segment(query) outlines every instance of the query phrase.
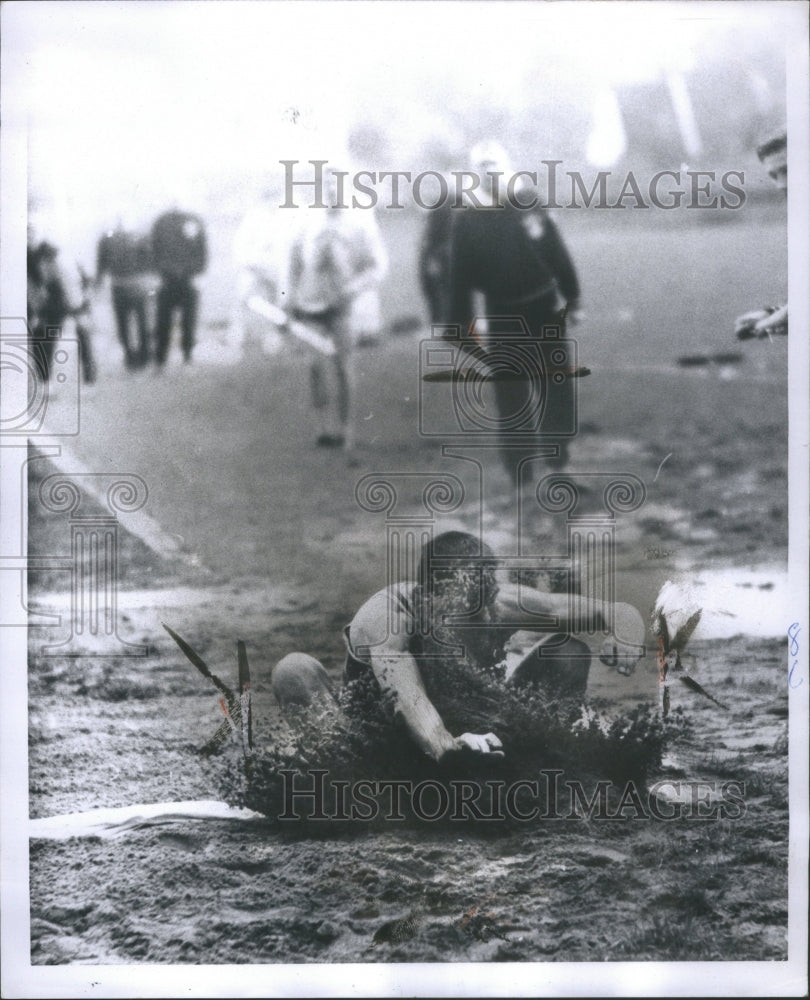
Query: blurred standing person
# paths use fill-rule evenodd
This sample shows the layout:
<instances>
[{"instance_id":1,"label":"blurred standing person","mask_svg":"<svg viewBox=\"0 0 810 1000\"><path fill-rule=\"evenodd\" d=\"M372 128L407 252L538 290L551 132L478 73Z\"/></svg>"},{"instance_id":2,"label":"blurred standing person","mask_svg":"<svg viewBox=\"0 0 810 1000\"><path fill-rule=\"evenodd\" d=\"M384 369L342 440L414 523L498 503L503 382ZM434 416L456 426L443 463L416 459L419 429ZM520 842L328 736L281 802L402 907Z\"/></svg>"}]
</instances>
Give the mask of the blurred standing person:
<instances>
[{"instance_id":1,"label":"blurred standing person","mask_svg":"<svg viewBox=\"0 0 810 1000\"><path fill-rule=\"evenodd\" d=\"M195 340L199 294L193 279L206 269L208 261L207 241L204 223L199 216L174 207L157 218L152 228L151 237L154 267L161 279L157 300L156 338L155 357L158 368L162 369L168 354L174 312L179 309L182 331L181 348L185 362L190 362Z\"/></svg>"},{"instance_id":2,"label":"blurred standing person","mask_svg":"<svg viewBox=\"0 0 810 1000\"><path fill-rule=\"evenodd\" d=\"M541 338L543 327L557 323L560 305L567 305L567 322L576 323L580 318L580 289L576 271L564 243L548 211L541 207L519 208L515 201L526 204L529 200L520 188L508 199L506 181L494 182L493 174L510 179L514 174L507 152L496 142L479 143L471 152L471 166L480 178L480 190L474 192L482 207L469 204L455 210L450 257L450 303L447 322L459 326L470 351L485 359L488 352L496 352L501 363L507 358L514 335L514 321L501 328L497 318L523 318L532 339ZM542 422L534 437L509 431L517 415L531 411L536 382L526 378L495 381L502 458L505 466L516 481L520 460L536 454L536 445L549 443L560 421L573 405L573 388L569 377L558 384L547 378L543 388L546 398ZM483 293L486 307L488 334L487 344L477 344L470 335L475 292ZM563 468L567 462L567 441L557 438L558 457L544 460L552 467ZM516 370L525 367L525 358L516 350L514 357ZM512 335L499 344L499 336Z\"/></svg>"},{"instance_id":3,"label":"blurred standing person","mask_svg":"<svg viewBox=\"0 0 810 1000\"><path fill-rule=\"evenodd\" d=\"M97 369L92 343L93 328L92 305L92 292L94 285L94 281L91 275L85 271L81 264L77 263L75 267L76 271L71 285L73 305L72 314L75 319L76 327L76 333L79 344L80 356L85 383L91 385L96 381Z\"/></svg>"},{"instance_id":4,"label":"blurred standing person","mask_svg":"<svg viewBox=\"0 0 810 1000\"><path fill-rule=\"evenodd\" d=\"M291 212L279 209L274 191L268 189L260 202L246 212L238 228L233 245L234 262L238 268L237 283L238 310L235 321L243 351L258 347L270 355L281 349L284 340L269 320L253 311L248 304L253 296L258 296L263 300L281 308L286 308L286 289L291 237Z\"/></svg>"},{"instance_id":5,"label":"blurred standing person","mask_svg":"<svg viewBox=\"0 0 810 1000\"><path fill-rule=\"evenodd\" d=\"M111 282L111 295L118 337L124 351L124 361L126 369L133 370L145 366L149 359L149 335L147 319L147 306L150 288L148 281L151 253L148 237L134 232L124 226L120 218L115 229L104 233L99 241L97 250L96 287L100 286L108 274ZM137 345L132 342L130 335L131 322L134 318L136 327Z\"/></svg>"},{"instance_id":6,"label":"blurred standing person","mask_svg":"<svg viewBox=\"0 0 810 1000\"><path fill-rule=\"evenodd\" d=\"M322 447L340 447L353 458L354 434L352 414L353 354L359 330L357 303L361 297L378 288L387 272L388 260L373 213L368 210L331 207L337 200L337 178L330 170L326 176L326 197L329 208L309 209L305 224L292 245L289 275L292 312L295 318L315 326L334 343L337 352L329 357L319 355L313 360L310 372L312 401L319 418L320 432L315 442Z\"/></svg>"},{"instance_id":7,"label":"blurred standing person","mask_svg":"<svg viewBox=\"0 0 810 1000\"><path fill-rule=\"evenodd\" d=\"M78 345L82 376L87 385L93 384L96 379L96 366L92 348L90 323L87 319L89 304L86 283L82 281L78 268L75 275L62 268L58 260L59 250L47 241L34 242L30 233L27 257L27 285L28 321L32 334L32 341L38 348L39 369L44 382L50 381L54 351L58 340L64 332L66 324L72 320Z\"/></svg>"},{"instance_id":8,"label":"blurred standing person","mask_svg":"<svg viewBox=\"0 0 810 1000\"><path fill-rule=\"evenodd\" d=\"M419 275L421 288L428 307L431 325L448 322L447 313L449 302L451 250L453 211L450 199L445 199L435 208L428 210L428 218L424 229L419 258Z\"/></svg>"},{"instance_id":9,"label":"blurred standing person","mask_svg":"<svg viewBox=\"0 0 810 1000\"><path fill-rule=\"evenodd\" d=\"M739 340L769 337L774 334L788 335L788 303L780 307L769 307L748 312L738 317L735 323L734 332ZM787 134L782 133L761 144L757 149L757 155L777 189L787 194L788 175L787 160Z\"/></svg>"}]
</instances>

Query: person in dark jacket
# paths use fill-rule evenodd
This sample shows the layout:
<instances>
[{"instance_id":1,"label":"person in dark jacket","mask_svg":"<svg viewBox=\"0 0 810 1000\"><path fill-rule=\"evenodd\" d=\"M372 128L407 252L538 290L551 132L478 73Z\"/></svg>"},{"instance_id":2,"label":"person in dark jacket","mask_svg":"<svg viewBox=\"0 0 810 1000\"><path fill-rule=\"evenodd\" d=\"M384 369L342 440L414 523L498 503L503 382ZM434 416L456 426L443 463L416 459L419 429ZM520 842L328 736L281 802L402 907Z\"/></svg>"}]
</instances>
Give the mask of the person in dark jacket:
<instances>
[{"instance_id":1,"label":"person in dark jacket","mask_svg":"<svg viewBox=\"0 0 810 1000\"><path fill-rule=\"evenodd\" d=\"M203 222L199 216L174 208L158 217L152 228L152 242L153 264L161 279L157 302L156 341L156 362L159 368L163 366L167 357L174 310L180 310L182 336L181 347L185 362L190 362L195 340L198 304L198 291L192 279L205 270L208 260L206 234Z\"/></svg>"},{"instance_id":2,"label":"person in dark jacket","mask_svg":"<svg viewBox=\"0 0 810 1000\"><path fill-rule=\"evenodd\" d=\"M423 233L419 257L419 275L421 288L428 307L431 325L446 322L450 276L450 258L453 218L454 212L451 201L447 199L437 207L429 210L426 224Z\"/></svg>"},{"instance_id":3,"label":"person in dark jacket","mask_svg":"<svg viewBox=\"0 0 810 1000\"><path fill-rule=\"evenodd\" d=\"M43 381L49 382L52 374L54 350L66 324L71 323L71 333L75 332L79 350L79 358L85 383L89 385L95 383L97 370L92 348L87 289L89 282L77 267L75 280L60 267L58 249L46 241L37 242L29 240L27 251L27 299L28 321L38 369Z\"/></svg>"},{"instance_id":4,"label":"person in dark jacket","mask_svg":"<svg viewBox=\"0 0 810 1000\"><path fill-rule=\"evenodd\" d=\"M472 167L481 180L481 189L474 194L482 203L488 191L499 196L480 208L473 203L455 210L450 258L450 300L446 321L461 328L462 342L484 359L497 357L500 368L510 368L510 354L516 366L525 366L525 359L514 339L516 317L525 321L530 339L540 338L544 327L556 324L561 306L567 306L567 323L576 323L580 317L580 289L576 271L560 233L547 210L540 207L525 209L514 202L529 203L528 193L518 191L513 199L506 198L506 181L496 187L487 175L499 171L506 179L514 174L505 151L496 142L477 145L472 153ZM557 454L545 460L553 467L562 468L567 462L567 439L554 437L574 404L571 378L564 377L560 383L546 377L540 390L546 395L542 419L536 434L516 429L521 414L531 412L539 383L526 379L495 381L502 459L516 481L521 461L536 454L538 443L557 445ZM476 344L473 338L474 296L476 292L484 294L487 320L488 340Z\"/></svg>"},{"instance_id":5,"label":"person in dark jacket","mask_svg":"<svg viewBox=\"0 0 810 1000\"><path fill-rule=\"evenodd\" d=\"M148 237L129 231L120 221L115 229L107 232L100 239L97 252L96 285L100 286L106 275L110 275L112 303L116 319L118 336L124 351L125 367L130 370L143 367L149 361L149 337L147 319L147 306L149 294L148 276L151 254ZM130 327L133 317L136 325L137 344L133 343L130 336Z\"/></svg>"}]
</instances>

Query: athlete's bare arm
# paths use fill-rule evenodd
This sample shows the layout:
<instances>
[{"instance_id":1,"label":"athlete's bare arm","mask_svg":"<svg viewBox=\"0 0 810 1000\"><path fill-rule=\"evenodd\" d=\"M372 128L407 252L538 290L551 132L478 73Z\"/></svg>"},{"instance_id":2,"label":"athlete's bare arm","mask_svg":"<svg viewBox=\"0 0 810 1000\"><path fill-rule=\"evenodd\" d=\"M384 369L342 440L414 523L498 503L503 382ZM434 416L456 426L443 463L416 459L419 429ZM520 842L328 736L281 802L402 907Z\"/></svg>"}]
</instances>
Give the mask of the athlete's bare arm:
<instances>
[{"instance_id":1,"label":"athlete's bare arm","mask_svg":"<svg viewBox=\"0 0 810 1000\"><path fill-rule=\"evenodd\" d=\"M465 733L455 738L447 729L428 695L416 659L408 650L408 626L413 624L407 612L392 599L390 593L383 591L371 598L357 613L350 629L352 649L357 657L369 662L382 691L392 697L395 714L404 722L415 744L434 760L440 761L446 754L465 749L480 753L501 753L501 742L494 733L480 734Z\"/></svg>"},{"instance_id":2,"label":"athlete's bare arm","mask_svg":"<svg viewBox=\"0 0 810 1000\"><path fill-rule=\"evenodd\" d=\"M646 625L639 611L631 605L621 602L596 602L577 594L572 595L541 592L531 587L506 584L500 587L496 604L495 613L499 621L530 631L557 631L581 637L600 658L603 662L615 667L622 665L632 670L643 653Z\"/></svg>"}]
</instances>

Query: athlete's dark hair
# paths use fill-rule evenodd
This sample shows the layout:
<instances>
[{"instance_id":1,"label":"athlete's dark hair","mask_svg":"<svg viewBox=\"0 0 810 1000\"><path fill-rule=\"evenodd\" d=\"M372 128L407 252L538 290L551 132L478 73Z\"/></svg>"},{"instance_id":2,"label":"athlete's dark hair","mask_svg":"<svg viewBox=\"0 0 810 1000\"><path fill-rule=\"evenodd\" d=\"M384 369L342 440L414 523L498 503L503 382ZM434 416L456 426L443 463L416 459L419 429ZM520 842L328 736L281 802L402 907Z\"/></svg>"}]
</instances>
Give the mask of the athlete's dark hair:
<instances>
[{"instance_id":1,"label":"athlete's dark hair","mask_svg":"<svg viewBox=\"0 0 810 1000\"><path fill-rule=\"evenodd\" d=\"M470 533L461 531L447 531L436 536L423 544L417 569L417 579L429 592L433 590L436 577L436 571L445 568L452 572L452 565L436 567L436 561L445 559L458 560L459 567L465 566L465 557L469 557L465 568L494 565L496 560L492 551L486 543Z\"/></svg>"}]
</instances>

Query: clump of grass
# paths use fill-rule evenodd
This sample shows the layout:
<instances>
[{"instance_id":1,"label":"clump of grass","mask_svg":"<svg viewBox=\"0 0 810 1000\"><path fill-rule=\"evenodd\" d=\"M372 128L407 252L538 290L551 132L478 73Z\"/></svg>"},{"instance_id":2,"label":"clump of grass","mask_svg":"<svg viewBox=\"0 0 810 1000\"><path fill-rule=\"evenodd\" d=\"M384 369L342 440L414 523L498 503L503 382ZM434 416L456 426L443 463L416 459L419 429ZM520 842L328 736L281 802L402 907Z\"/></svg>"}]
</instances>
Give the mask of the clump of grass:
<instances>
[{"instance_id":1,"label":"clump of grass","mask_svg":"<svg viewBox=\"0 0 810 1000\"><path fill-rule=\"evenodd\" d=\"M708 920L687 914L674 914L670 911L665 914L653 914L651 920L637 928L632 935L625 936L614 944L614 953L617 958L631 957L635 960L648 959L675 961L716 960L728 956L726 942Z\"/></svg>"},{"instance_id":2,"label":"clump of grass","mask_svg":"<svg viewBox=\"0 0 810 1000\"><path fill-rule=\"evenodd\" d=\"M230 760L222 791L227 800L277 818L285 811L285 788L294 782L296 788L312 788L311 771L328 771L325 787L328 798L335 782L378 781L396 779L448 781L460 778L480 782L499 778L507 783L524 779L535 780L543 768L563 769L566 779L642 782L660 767L664 748L673 731L680 731L680 717L664 721L655 710L640 706L610 721L578 700L549 698L540 687L514 687L505 683L502 669L474 670L462 661L434 662L423 672L427 690L450 732L495 732L504 744L504 757L485 757L460 752L437 765L413 744L371 675L346 685L338 705L298 711L288 716L272 742L264 743L245 760ZM325 813L334 815L334 800L324 801Z\"/></svg>"},{"instance_id":3,"label":"clump of grass","mask_svg":"<svg viewBox=\"0 0 810 1000\"><path fill-rule=\"evenodd\" d=\"M121 676L114 667L105 664L100 673L91 676L82 681L77 689L76 693L83 696L103 701L116 702L139 700L150 700L160 697L161 693L157 685L153 682L135 677Z\"/></svg>"}]
</instances>

